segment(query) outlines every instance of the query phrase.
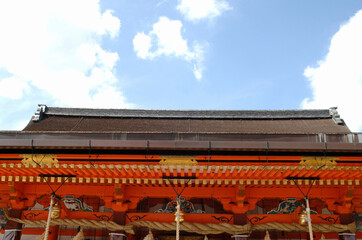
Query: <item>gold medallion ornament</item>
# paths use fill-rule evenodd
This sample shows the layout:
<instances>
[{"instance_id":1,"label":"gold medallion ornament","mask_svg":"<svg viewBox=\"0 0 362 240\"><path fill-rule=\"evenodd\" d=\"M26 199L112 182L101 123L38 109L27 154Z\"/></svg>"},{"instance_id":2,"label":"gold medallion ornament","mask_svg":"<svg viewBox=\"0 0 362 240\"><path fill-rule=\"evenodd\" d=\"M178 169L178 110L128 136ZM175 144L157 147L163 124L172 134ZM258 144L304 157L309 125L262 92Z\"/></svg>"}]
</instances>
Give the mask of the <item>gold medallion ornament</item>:
<instances>
[{"instance_id":1,"label":"gold medallion ornament","mask_svg":"<svg viewBox=\"0 0 362 240\"><path fill-rule=\"evenodd\" d=\"M330 167L338 165L337 164L337 160L339 160L339 158L337 157L302 157L301 159L300 166L304 166L317 167L326 166Z\"/></svg>"},{"instance_id":2,"label":"gold medallion ornament","mask_svg":"<svg viewBox=\"0 0 362 240\"><path fill-rule=\"evenodd\" d=\"M161 158L160 165L168 166L172 165L174 166L178 165L185 166L192 166L197 165L196 156L160 156Z\"/></svg>"},{"instance_id":3,"label":"gold medallion ornament","mask_svg":"<svg viewBox=\"0 0 362 240\"><path fill-rule=\"evenodd\" d=\"M53 164L58 163L57 155L55 154L22 154L19 156L23 158L22 163L25 164L34 164L32 163L41 164L45 164L45 165L49 164Z\"/></svg>"}]
</instances>

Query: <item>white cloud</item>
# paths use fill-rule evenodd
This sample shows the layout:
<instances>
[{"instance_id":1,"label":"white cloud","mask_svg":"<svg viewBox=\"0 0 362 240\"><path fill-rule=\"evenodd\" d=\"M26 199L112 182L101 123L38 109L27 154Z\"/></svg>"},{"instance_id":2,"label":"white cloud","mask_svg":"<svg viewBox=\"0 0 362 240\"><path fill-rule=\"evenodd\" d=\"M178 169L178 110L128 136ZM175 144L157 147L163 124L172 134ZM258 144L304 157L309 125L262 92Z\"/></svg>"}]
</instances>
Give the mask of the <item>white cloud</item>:
<instances>
[{"instance_id":1,"label":"white cloud","mask_svg":"<svg viewBox=\"0 0 362 240\"><path fill-rule=\"evenodd\" d=\"M223 14L221 13L227 10L230 10L231 8L227 2L223 0L179 0L179 5L178 3L177 9L184 15L186 19L191 21L195 21L203 19L211 19Z\"/></svg>"},{"instance_id":2,"label":"white cloud","mask_svg":"<svg viewBox=\"0 0 362 240\"><path fill-rule=\"evenodd\" d=\"M362 23L362 10L359 10L348 22L341 26L338 32L332 38L328 54L325 59L319 62L317 67L306 67L304 74L310 82L313 92L313 99L303 99L302 108L325 108L337 106L340 114L352 131L362 131L362 112L360 108L362 101Z\"/></svg>"},{"instance_id":3,"label":"white cloud","mask_svg":"<svg viewBox=\"0 0 362 240\"><path fill-rule=\"evenodd\" d=\"M136 52L137 56L143 59L152 58L151 55L150 50L152 45L151 41L152 41L150 36L147 35L142 32L143 33L137 33L133 40L134 49Z\"/></svg>"},{"instance_id":4,"label":"white cloud","mask_svg":"<svg viewBox=\"0 0 362 240\"><path fill-rule=\"evenodd\" d=\"M7 98L14 99L20 99L23 95L23 91L29 89L29 87L26 82L23 81L15 77L9 77L11 78L7 78L0 80L0 96L3 96Z\"/></svg>"},{"instance_id":5,"label":"white cloud","mask_svg":"<svg viewBox=\"0 0 362 240\"><path fill-rule=\"evenodd\" d=\"M21 98L24 89L32 88L32 91L40 90L44 93L50 94L58 105L85 107L125 107L129 106L116 86L117 80L114 68L119 58L118 53L104 50L101 45L103 36L113 38L118 35L120 27L120 20L112 15L112 11L108 10L101 12L98 0L83 0L73 1L69 0L53 1L44 0L26 1L28 0L0 1L0 67L13 76L7 79L0 79L0 87L6 87L6 91L0 90L0 97L7 98ZM17 89L12 87L17 84ZM13 92L12 96L7 92ZM12 83L8 84L10 78Z\"/></svg>"},{"instance_id":6,"label":"white cloud","mask_svg":"<svg viewBox=\"0 0 362 240\"><path fill-rule=\"evenodd\" d=\"M193 56L195 60L195 62L193 66L194 68L194 74L196 78L196 79L200 80L202 78L202 74L204 70L204 64L203 66L204 56L204 46L196 42L194 44L194 49Z\"/></svg>"},{"instance_id":7,"label":"white cloud","mask_svg":"<svg viewBox=\"0 0 362 240\"><path fill-rule=\"evenodd\" d=\"M182 24L179 20L171 20L166 17L160 17L158 22L153 25L153 29L147 34L143 33L137 33L133 40L134 50L139 58L151 60L157 57L163 56L172 56L181 58L193 64L193 69L196 79L201 80L204 68L203 64L204 46L195 41L193 45L193 52L189 47L187 41L181 36Z\"/></svg>"}]
</instances>

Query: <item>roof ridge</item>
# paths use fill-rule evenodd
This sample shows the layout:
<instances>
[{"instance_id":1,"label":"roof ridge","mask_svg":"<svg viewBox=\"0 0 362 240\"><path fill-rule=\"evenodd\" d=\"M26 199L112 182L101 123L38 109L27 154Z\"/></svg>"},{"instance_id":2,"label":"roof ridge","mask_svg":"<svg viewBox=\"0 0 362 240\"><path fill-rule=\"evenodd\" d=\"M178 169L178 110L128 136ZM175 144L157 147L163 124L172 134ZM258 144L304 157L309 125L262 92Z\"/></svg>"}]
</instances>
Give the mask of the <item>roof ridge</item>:
<instances>
[{"instance_id":1,"label":"roof ridge","mask_svg":"<svg viewBox=\"0 0 362 240\"><path fill-rule=\"evenodd\" d=\"M330 111L331 107L330 109L239 109L241 110L230 109L224 110L226 109L156 109L136 108L92 108L72 107L49 107L45 105L38 105L40 106L44 106L48 109L72 109L93 110L126 110L133 111L131 110L152 111L196 111L194 112L201 111L217 111L221 112L228 111L234 112L249 111L263 112L264 111L276 111L274 112L283 111Z\"/></svg>"},{"instance_id":2,"label":"roof ridge","mask_svg":"<svg viewBox=\"0 0 362 240\"><path fill-rule=\"evenodd\" d=\"M156 118L179 119L257 119L323 119L335 117L338 121L335 122L340 123L339 116L335 108L331 109L303 109L281 110L201 110L163 109L165 110L157 109L130 109L126 108L122 109L87 108L48 107L43 104L39 104L36 112L32 119L35 122L39 121L46 116L68 116L91 117L129 118Z\"/></svg>"}]
</instances>

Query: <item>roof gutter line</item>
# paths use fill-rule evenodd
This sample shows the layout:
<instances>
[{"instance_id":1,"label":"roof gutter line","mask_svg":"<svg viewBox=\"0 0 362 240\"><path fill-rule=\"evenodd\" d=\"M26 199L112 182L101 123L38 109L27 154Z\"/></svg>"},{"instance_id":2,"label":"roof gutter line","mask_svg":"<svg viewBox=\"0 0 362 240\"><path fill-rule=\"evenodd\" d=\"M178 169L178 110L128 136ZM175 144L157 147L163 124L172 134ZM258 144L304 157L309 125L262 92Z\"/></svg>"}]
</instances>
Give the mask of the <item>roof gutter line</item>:
<instances>
[{"instance_id":1,"label":"roof gutter line","mask_svg":"<svg viewBox=\"0 0 362 240\"><path fill-rule=\"evenodd\" d=\"M177 151L181 150L194 151L269 151L304 151L327 152L325 151L331 152L335 151L344 152L362 152L362 143L325 143L303 142L280 142L258 141L235 141L231 142L227 141L167 141L145 140L94 140L88 139L78 140L74 140L24 139L0 139L0 149L31 149L35 148L40 149L88 149L91 144L93 150L94 149L115 150L113 149L124 150L172 150Z\"/></svg>"}]
</instances>

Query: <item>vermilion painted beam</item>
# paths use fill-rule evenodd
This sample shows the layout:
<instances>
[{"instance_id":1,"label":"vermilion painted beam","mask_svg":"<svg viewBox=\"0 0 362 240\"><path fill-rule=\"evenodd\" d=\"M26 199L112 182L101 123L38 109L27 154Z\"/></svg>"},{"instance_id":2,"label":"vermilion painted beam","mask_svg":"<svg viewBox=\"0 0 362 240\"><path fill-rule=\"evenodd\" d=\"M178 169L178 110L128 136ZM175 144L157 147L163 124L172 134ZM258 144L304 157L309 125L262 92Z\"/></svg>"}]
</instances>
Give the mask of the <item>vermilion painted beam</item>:
<instances>
[{"instance_id":1,"label":"vermilion painted beam","mask_svg":"<svg viewBox=\"0 0 362 240\"><path fill-rule=\"evenodd\" d=\"M233 224L234 222L233 215L231 214L220 214L198 213L185 213L183 217L184 217L185 222L194 223L215 223L213 224L226 223ZM148 221L165 222L169 223L174 222L175 217L174 213L145 213L139 212L141 213L127 213L126 220L126 224L136 221Z\"/></svg>"},{"instance_id":2,"label":"vermilion painted beam","mask_svg":"<svg viewBox=\"0 0 362 240\"><path fill-rule=\"evenodd\" d=\"M184 221L192 223L215 223L213 224L225 223L234 224L233 214L196 213L184 213ZM292 214L258 214L246 215L247 218L252 225L264 224L273 222L286 223L297 223L299 219L297 211ZM126 224L137 221L145 221L168 222L166 223L174 222L175 217L173 213L158 213L139 212L135 213L126 213ZM101 221L113 221L113 213L105 212L84 212L80 211L68 212L61 211L61 219L83 219ZM312 214L311 216L313 224L339 224L340 220L338 215L320 214ZM22 219L33 220L31 221L46 220L48 215L48 211L42 211L28 210L22 212Z\"/></svg>"},{"instance_id":3,"label":"vermilion painted beam","mask_svg":"<svg viewBox=\"0 0 362 240\"><path fill-rule=\"evenodd\" d=\"M233 224L234 220L232 214L219 214L197 213L186 213L184 216L185 221L189 222L208 223L214 223L216 224L225 222L228 223ZM136 221L145 221L168 222L174 222L174 213L151 213L140 212L136 213L126 213L126 224ZM83 219L101 221L113 221L113 213L105 212L91 212L75 211L69 212L62 211L60 219ZM25 210L22 214L22 219L32 220L33 221L46 220L48 216L48 211Z\"/></svg>"},{"instance_id":4,"label":"vermilion painted beam","mask_svg":"<svg viewBox=\"0 0 362 240\"><path fill-rule=\"evenodd\" d=\"M298 213L296 211L296 214L259 214L247 215L248 220L253 224L255 225L269 223L277 222L280 223L298 223L299 219L298 217ZM312 223L315 224L339 224L340 222L339 215L319 214L313 214L311 215Z\"/></svg>"},{"instance_id":5,"label":"vermilion painted beam","mask_svg":"<svg viewBox=\"0 0 362 240\"><path fill-rule=\"evenodd\" d=\"M61 211L61 219L83 219L101 221L111 221L113 218L113 213L105 212L97 212L75 211ZM21 219L25 219L34 221L43 220L47 220L48 215L48 211L34 210L26 210L22 212L22 216Z\"/></svg>"}]
</instances>

